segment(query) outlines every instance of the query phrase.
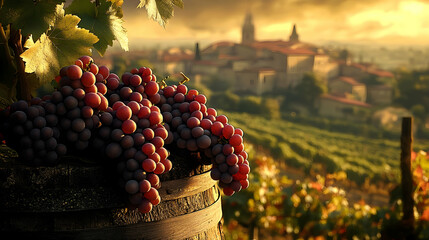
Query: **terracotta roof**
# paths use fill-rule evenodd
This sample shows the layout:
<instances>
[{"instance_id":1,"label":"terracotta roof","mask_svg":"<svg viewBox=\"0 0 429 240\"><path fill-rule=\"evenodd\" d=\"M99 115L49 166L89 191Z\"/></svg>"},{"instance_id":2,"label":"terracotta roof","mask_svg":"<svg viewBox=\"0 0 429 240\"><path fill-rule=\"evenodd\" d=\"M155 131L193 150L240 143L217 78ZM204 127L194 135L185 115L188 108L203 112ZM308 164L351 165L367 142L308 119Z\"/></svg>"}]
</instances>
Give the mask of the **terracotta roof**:
<instances>
[{"instance_id":1,"label":"terracotta roof","mask_svg":"<svg viewBox=\"0 0 429 240\"><path fill-rule=\"evenodd\" d=\"M360 69L369 73L370 74L375 75L381 77L388 77L393 78L394 76L394 74L388 71L383 70L381 69L377 69L373 64L369 63L353 63L349 65Z\"/></svg>"},{"instance_id":2,"label":"terracotta roof","mask_svg":"<svg viewBox=\"0 0 429 240\"><path fill-rule=\"evenodd\" d=\"M349 84L353 86L360 86L365 84L359 82L353 78L352 77L340 76L337 80L337 81L341 81Z\"/></svg>"},{"instance_id":3,"label":"terracotta roof","mask_svg":"<svg viewBox=\"0 0 429 240\"><path fill-rule=\"evenodd\" d=\"M317 53L308 48L297 46L299 47L293 48L293 44L294 45L298 44L294 42L278 41L259 41L249 44L248 46L258 49L266 49L274 52L278 52L287 55L317 55Z\"/></svg>"},{"instance_id":4,"label":"terracotta roof","mask_svg":"<svg viewBox=\"0 0 429 240\"><path fill-rule=\"evenodd\" d=\"M256 73L264 72L268 72L275 73L276 71L275 69L266 67L262 67L258 68L253 68L245 69L237 72L258 72Z\"/></svg>"},{"instance_id":5,"label":"terracotta roof","mask_svg":"<svg viewBox=\"0 0 429 240\"><path fill-rule=\"evenodd\" d=\"M202 52L208 52L216 50L218 47L222 47L233 46L235 45L235 43L227 41L220 41L222 42L217 42L210 45L201 51Z\"/></svg>"},{"instance_id":6,"label":"terracotta roof","mask_svg":"<svg viewBox=\"0 0 429 240\"><path fill-rule=\"evenodd\" d=\"M231 55L223 54L219 54L218 59L233 60L243 60L243 57Z\"/></svg>"},{"instance_id":7,"label":"terracotta roof","mask_svg":"<svg viewBox=\"0 0 429 240\"><path fill-rule=\"evenodd\" d=\"M368 70L368 73L375 75L379 77L386 77L393 78L394 76L394 74L388 71L377 69L373 69L375 70Z\"/></svg>"},{"instance_id":8,"label":"terracotta roof","mask_svg":"<svg viewBox=\"0 0 429 240\"><path fill-rule=\"evenodd\" d=\"M371 105L366 103L350 99L339 97L327 94L326 95L322 95L320 98L331 100L333 101L342 103L351 105L364 107L368 108L372 106Z\"/></svg>"},{"instance_id":9,"label":"terracotta roof","mask_svg":"<svg viewBox=\"0 0 429 240\"><path fill-rule=\"evenodd\" d=\"M200 65L215 66L220 66L221 64L215 61L207 60L198 60L200 61L196 61L192 64L195 65Z\"/></svg>"}]
</instances>

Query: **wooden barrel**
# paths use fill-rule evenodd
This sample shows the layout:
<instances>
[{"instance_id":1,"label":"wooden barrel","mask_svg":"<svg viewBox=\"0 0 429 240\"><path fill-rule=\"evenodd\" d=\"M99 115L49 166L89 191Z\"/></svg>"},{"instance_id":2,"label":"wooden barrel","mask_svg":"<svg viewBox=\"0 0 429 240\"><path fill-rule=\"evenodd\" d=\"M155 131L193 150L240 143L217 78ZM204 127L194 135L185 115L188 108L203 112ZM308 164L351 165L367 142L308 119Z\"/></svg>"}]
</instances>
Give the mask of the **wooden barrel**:
<instances>
[{"instance_id":1,"label":"wooden barrel","mask_svg":"<svg viewBox=\"0 0 429 240\"><path fill-rule=\"evenodd\" d=\"M221 200L219 189L215 183L210 177L207 167L202 168L192 176L162 182L162 186L159 190L162 201L149 213L143 214L125 207L126 194L113 187L111 180L114 176L109 177L110 172L99 166L87 165L80 163L64 163L54 167L30 167L14 163L2 162L0 166L0 236L26 237L33 239L204 239L223 239Z\"/></svg>"}]
</instances>

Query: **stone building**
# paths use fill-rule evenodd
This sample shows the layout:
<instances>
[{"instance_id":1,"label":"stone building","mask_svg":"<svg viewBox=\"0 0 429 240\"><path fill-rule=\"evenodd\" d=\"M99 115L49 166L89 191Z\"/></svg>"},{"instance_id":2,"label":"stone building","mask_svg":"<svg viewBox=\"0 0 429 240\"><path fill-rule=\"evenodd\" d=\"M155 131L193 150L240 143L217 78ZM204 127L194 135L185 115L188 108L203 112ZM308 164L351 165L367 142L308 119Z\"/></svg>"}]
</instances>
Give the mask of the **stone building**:
<instances>
[{"instance_id":1,"label":"stone building","mask_svg":"<svg viewBox=\"0 0 429 240\"><path fill-rule=\"evenodd\" d=\"M319 77L327 81L338 76L339 72L338 64L332 61L326 53L321 49L314 45L306 43L300 41L296 26L294 24L288 41L281 40L259 41L255 38L255 28L252 15L247 12L242 28L242 39L241 43L235 43L226 41L214 43L200 51L201 60L195 62L191 70L193 74L197 74L199 79L202 81L210 79L209 74L218 74L222 75L225 71L230 81L234 82L235 90L239 91L252 92L258 95L267 92L295 87L301 80L305 73L312 72L316 73ZM258 85L259 90L255 90L255 85L250 84L253 79ZM202 70L204 69L210 69L210 71Z\"/></svg>"}]
</instances>

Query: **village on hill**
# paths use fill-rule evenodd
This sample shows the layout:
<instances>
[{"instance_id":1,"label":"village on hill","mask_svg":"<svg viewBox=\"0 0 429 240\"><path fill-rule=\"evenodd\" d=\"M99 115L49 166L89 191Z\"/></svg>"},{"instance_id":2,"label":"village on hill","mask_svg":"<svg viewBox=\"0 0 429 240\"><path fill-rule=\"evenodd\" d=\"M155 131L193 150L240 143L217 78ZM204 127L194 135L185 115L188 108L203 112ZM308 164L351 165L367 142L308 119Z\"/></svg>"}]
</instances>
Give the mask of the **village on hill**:
<instances>
[{"instance_id":1,"label":"village on hill","mask_svg":"<svg viewBox=\"0 0 429 240\"><path fill-rule=\"evenodd\" d=\"M382 109L391 105L394 97L394 89L395 75L391 72L381 69L374 64L363 62L353 62L351 56L345 51L339 51L333 52L322 47L302 41L298 33L297 25L293 25L290 33L285 33L289 40L268 40L258 41L256 37L252 14L247 12L242 27L241 42L221 41L212 43L202 49L199 43L195 43L194 50L176 47L160 50L145 50L126 57L132 59L145 59L152 64L158 75L165 76L184 72L195 82L204 84L216 75L230 82L233 93L243 93L258 96L272 92L279 93L288 90L292 90L301 83L303 78L306 74L311 73L321 81L327 91L313 102L318 115L322 117L345 119L358 119L364 113ZM112 56L101 59L107 65L112 62L115 57L114 52ZM295 108L304 110L299 105ZM400 110L402 115L407 111Z\"/></svg>"}]
</instances>

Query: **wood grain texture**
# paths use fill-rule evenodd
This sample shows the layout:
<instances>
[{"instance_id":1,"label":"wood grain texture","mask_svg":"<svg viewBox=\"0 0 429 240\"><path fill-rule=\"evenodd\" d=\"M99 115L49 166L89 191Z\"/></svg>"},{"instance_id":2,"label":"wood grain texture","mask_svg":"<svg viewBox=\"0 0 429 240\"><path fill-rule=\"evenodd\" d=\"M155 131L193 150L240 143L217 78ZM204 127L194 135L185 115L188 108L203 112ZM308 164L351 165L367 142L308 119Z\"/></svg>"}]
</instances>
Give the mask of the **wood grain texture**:
<instances>
[{"instance_id":1,"label":"wood grain texture","mask_svg":"<svg viewBox=\"0 0 429 240\"><path fill-rule=\"evenodd\" d=\"M212 187L217 183L210 177L210 172L205 172L205 173L184 178L180 179L163 182L159 191L162 201L174 200L175 199L190 196L200 192L203 192Z\"/></svg>"}]
</instances>

